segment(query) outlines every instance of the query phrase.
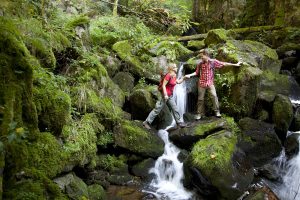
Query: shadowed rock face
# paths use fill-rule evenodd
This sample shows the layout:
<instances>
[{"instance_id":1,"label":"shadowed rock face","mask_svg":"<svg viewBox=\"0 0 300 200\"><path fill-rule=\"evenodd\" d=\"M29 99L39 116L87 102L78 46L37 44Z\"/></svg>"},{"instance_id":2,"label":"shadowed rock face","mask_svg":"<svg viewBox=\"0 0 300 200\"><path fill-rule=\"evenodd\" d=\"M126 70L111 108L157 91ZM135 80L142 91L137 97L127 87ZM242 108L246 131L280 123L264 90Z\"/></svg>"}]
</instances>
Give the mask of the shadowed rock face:
<instances>
[{"instance_id":1,"label":"shadowed rock face","mask_svg":"<svg viewBox=\"0 0 300 200\"><path fill-rule=\"evenodd\" d=\"M248 158L254 166L260 166L266 163L277 156L278 156L281 150L281 143L278 137L275 132L274 125L263 122L249 118L244 118L239 121L239 124L242 130L242 136L239 142L238 146L243 150L244 150Z\"/></svg>"}]
</instances>

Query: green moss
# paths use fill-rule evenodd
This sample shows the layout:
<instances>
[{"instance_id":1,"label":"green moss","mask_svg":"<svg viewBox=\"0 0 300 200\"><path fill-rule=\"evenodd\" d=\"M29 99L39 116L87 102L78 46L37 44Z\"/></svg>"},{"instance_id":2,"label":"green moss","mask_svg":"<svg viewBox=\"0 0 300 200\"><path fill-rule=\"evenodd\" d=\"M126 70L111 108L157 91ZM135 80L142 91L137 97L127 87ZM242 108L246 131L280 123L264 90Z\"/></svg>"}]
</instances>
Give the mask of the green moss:
<instances>
[{"instance_id":1,"label":"green moss","mask_svg":"<svg viewBox=\"0 0 300 200\"><path fill-rule=\"evenodd\" d=\"M97 133L103 130L103 126L98 122L98 119L95 114L85 114L82 119L77 121L73 121L70 125L65 125L63 128L63 135L65 142L64 149L69 155L69 160L71 163L83 165L95 158L97 150L96 142L97 140Z\"/></svg>"},{"instance_id":2,"label":"green moss","mask_svg":"<svg viewBox=\"0 0 300 200\"><path fill-rule=\"evenodd\" d=\"M220 173L224 172L229 173L231 160L235 147L237 141L237 137L228 132L224 130L209 136L206 139L198 141L194 146L191 152L192 162L193 165L199 167L204 174L209 176L213 174Z\"/></svg>"},{"instance_id":3,"label":"green moss","mask_svg":"<svg viewBox=\"0 0 300 200\"><path fill-rule=\"evenodd\" d=\"M207 36L204 41L205 45L208 46L214 44L222 43L226 41L227 39L228 41L228 35L227 37L228 31L224 29L214 29L209 31Z\"/></svg>"},{"instance_id":4,"label":"green moss","mask_svg":"<svg viewBox=\"0 0 300 200\"><path fill-rule=\"evenodd\" d=\"M204 124L197 124L199 125L195 126L194 133L196 135L203 136L214 130L223 126L224 124L224 122L221 118L220 120L212 121L209 122Z\"/></svg>"},{"instance_id":5,"label":"green moss","mask_svg":"<svg viewBox=\"0 0 300 200\"><path fill-rule=\"evenodd\" d=\"M113 50L117 52L121 59L127 62L134 67L132 70L136 73L142 75L143 73L146 69L143 68L143 65L138 58L132 54L132 50L133 48L127 39L124 41L118 42L113 45Z\"/></svg>"},{"instance_id":6,"label":"green moss","mask_svg":"<svg viewBox=\"0 0 300 200\"><path fill-rule=\"evenodd\" d=\"M9 124L16 121L20 127L25 125L32 130L37 129L37 117L35 107L32 101L32 65L36 63L35 59L31 57L27 49L21 39L21 34L17 31L15 26L12 21L5 18L0 18L0 26L1 30L0 37L0 66L1 64L0 73L0 106L3 108L2 113L2 117L0 131L2 135L7 135L9 128ZM34 133L33 131L29 133Z\"/></svg>"},{"instance_id":7,"label":"green moss","mask_svg":"<svg viewBox=\"0 0 300 200\"><path fill-rule=\"evenodd\" d=\"M126 156L122 155L118 156L106 154L107 155L102 155L98 156L96 161L97 165L97 167L99 167L102 169L106 170L110 172L113 172L118 170L122 168L127 168L127 163L126 165L127 160Z\"/></svg>"},{"instance_id":8,"label":"green moss","mask_svg":"<svg viewBox=\"0 0 300 200\"><path fill-rule=\"evenodd\" d=\"M194 48L199 50L205 47L205 45L204 40L199 41L195 40L191 40L193 41L188 41L187 47L190 48Z\"/></svg>"},{"instance_id":9,"label":"green moss","mask_svg":"<svg viewBox=\"0 0 300 200\"><path fill-rule=\"evenodd\" d=\"M54 136L49 133L45 132L36 135L36 141L31 142L24 140L21 142L14 142L7 146L9 153L6 167L10 170L6 173L11 175L10 180L16 177L12 175L25 169L31 170L36 170L43 174L47 177L51 178L61 172L64 167L66 163L67 154L63 150ZM22 157L22 159L18 158Z\"/></svg>"},{"instance_id":10,"label":"green moss","mask_svg":"<svg viewBox=\"0 0 300 200\"><path fill-rule=\"evenodd\" d=\"M88 186L89 198L91 200L104 200L106 199L106 195L105 191L102 186L97 184L93 184L93 185Z\"/></svg>"},{"instance_id":11,"label":"green moss","mask_svg":"<svg viewBox=\"0 0 300 200\"><path fill-rule=\"evenodd\" d=\"M248 40L243 41L250 46L249 47L251 48L251 51L256 52L274 60L278 60L278 56L276 52L277 51L268 47L262 43L254 41Z\"/></svg>"},{"instance_id":12,"label":"green moss","mask_svg":"<svg viewBox=\"0 0 300 200\"><path fill-rule=\"evenodd\" d=\"M67 26L65 27L74 28L77 26L84 26L88 24L89 24L90 20L89 17L84 15L79 15L81 16L76 16L69 21L68 22L66 25Z\"/></svg>"}]
</instances>

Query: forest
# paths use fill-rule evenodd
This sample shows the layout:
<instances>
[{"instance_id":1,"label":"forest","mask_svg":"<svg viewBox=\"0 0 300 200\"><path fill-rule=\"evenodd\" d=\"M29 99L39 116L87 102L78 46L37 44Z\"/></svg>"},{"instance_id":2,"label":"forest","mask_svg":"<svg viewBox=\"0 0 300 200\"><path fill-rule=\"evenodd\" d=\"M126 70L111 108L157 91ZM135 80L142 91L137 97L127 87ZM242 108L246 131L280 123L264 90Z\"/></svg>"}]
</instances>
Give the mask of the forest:
<instances>
[{"instance_id":1,"label":"forest","mask_svg":"<svg viewBox=\"0 0 300 200\"><path fill-rule=\"evenodd\" d=\"M27 200L189 200L295 200L300 199L300 156L299 152L300 136L300 0L1 0L0 6L0 199ZM217 94L220 116L216 114L214 96L211 91L205 93L203 105L206 114L197 119L201 76L188 77L184 75L195 73L205 60L199 53L204 48L210 58L227 64L218 69L214 66L212 80ZM163 74L167 74L172 62L179 68L176 77L184 77L184 81L176 86L173 94L163 101L164 95L157 89ZM149 131L145 125L147 118L160 101L166 104L150 124ZM180 117L186 124L181 127L169 102L173 97Z\"/></svg>"}]
</instances>

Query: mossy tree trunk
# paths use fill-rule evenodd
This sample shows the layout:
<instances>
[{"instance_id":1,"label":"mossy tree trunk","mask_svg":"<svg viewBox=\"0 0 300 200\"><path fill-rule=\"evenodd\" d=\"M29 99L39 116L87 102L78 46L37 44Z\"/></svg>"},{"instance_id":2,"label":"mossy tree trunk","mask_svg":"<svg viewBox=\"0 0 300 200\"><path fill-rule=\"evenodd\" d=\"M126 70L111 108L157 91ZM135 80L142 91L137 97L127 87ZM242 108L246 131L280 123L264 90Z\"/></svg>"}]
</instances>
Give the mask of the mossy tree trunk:
<instances>
[{"instance_id":1,"label":"mossy tree trunk","mask_svg":"<svg viewBox=\"0 0 300 200\"><path fill-rule=\"evenodd\" d=\"M113 16L118 16L118 1L120 0L114 0L113 11Z\"/></svg>"},{"instance_id":2,"label":"mossy tree trunk","mask_svg":"<svg viewBox=\"0 0 300 200\"><path fill-rule=\"evenodd\" d=\"M284 25L285 21L285 0L274 0L275 10L275 21L274 25L276 26L280 26Z\"/></svg>"}]
</instances>

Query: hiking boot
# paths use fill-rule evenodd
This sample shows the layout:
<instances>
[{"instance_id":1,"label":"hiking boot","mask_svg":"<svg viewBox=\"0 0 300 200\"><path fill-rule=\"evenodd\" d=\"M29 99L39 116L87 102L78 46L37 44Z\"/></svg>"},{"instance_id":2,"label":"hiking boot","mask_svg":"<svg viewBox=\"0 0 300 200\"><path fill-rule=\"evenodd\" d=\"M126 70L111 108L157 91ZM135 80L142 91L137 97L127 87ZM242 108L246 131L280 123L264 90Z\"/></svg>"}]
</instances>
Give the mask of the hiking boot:
<instances>
[{"instance_id":1,"label":"hiking boot","mask_svg":"<svg viewBox=\"0 0 300 200\"><path fill-rule=\"evenodd\" d=\"M184 122L179 122L178 125L179 127L183 128L187 126L188 125Z\"/></svg>"},{"instance_id":2,"label":"hiking boot","mask_svg":"<svg viewBox=\"0 0 300 200\"><path fill-rule=\"evenodd\" d=\"M219 118L221 118L221 115L219 111L216 111L215 116Z\"/></svg>"},{"instance_id":3,"label":"hiking boot","mask_svg":"<svg viewBox=\"0 0 300 200\"><path fill-rule=\"evenodd\" d=\"M197 114L196 116L195 114L195 120L200 120L201 118L201 114Z\"/></svg>"},{"instance_id":4,"label":"hiking boot","mask_svg":"<svg viewBox=\"0 0 300 200\"><path fill-rule=\"evenodd\" d=\"M145 122L144 120L143 125L147 130L151 130L150 124L146 121Z\"/></svg>"}]
</instances>

